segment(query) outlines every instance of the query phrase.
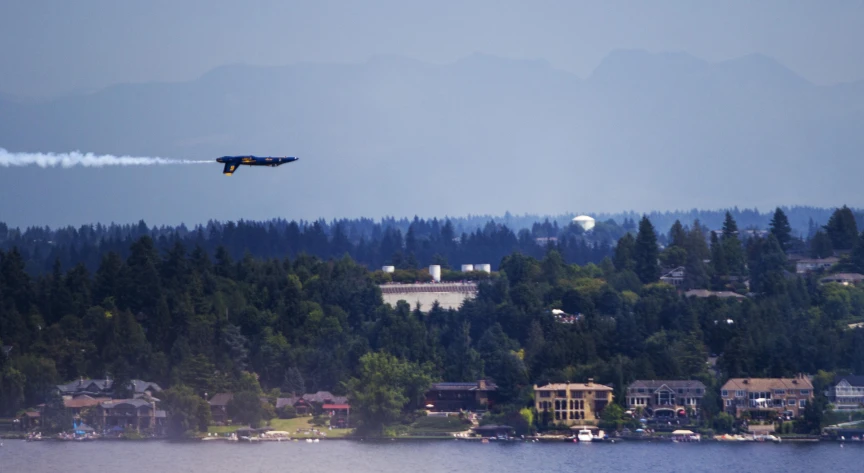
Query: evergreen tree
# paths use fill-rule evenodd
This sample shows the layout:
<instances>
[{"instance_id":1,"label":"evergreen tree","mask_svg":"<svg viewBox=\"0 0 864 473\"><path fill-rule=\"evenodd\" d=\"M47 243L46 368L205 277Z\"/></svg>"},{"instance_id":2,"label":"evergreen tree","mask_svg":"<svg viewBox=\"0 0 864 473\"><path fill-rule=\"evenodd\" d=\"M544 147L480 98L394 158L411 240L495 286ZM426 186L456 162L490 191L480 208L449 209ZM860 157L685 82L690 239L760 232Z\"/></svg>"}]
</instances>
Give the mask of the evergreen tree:
<instances>
[{"instance_id":1,"label":"evergreen tree","mask_svg":"<svg viewBox=\"0 0 864 473\"><path fill-rule=\"evenodd\" d=\"M639 224L639 228L634 247L635 271L642 282L646 284L657 281L659 277L659 268L658 264L659 250L657 244L657 237L653 226L647 216L643 216Z\"/></svg>"},{"instance_id":2,"label":"evergreen tree","mask_svg":"<svg viewBox=\"0 0 864 473\"><path fill-rule=\"evenodd\" d=\"M285 381L281 389L285 393L290 393L295 396L301 396L306 393L305 381L300 371L295 367L290 367L286 372Z\"/></svg>"},{"instance_id":3,"label":"evergreen tree","mask_svg":"<svg viewBox=\"0 0 864 473\"><path fill-rule=\"evenodd\" d=\"M770 295L774 295L785 292L785 273L787 262L787 258L781 247L779 242L773 234L769 234L766 239L754 239L751 243L749 250L750 260L750 286L752 291Z\"/></svg>"},{"instance_id":4,"label":"evergreen tree","mask_svg":"<svg viewBox=\"0 0 864 473\"><path fill-rule=\"evenodd\" d=\"M669 236L669 246L675 246L683 248L686 248L687 244L687 240L688 234L679 220L676 220L670 229Z\"/></svg>"},{"instance_id":5,"label":"evergreen tree","mask_svg":"<svg viewBox=\"0 0 864 473\"><path fill-rule=\"evenodd\" d=\"M631 270L631 271L635 269L635 240L631 233L627 233L619 239L616 245L613 262L615 267L618 271Z\"/></svg>"},{"instance_id":6,"label":"evergreen tree","mask_svg":"<svg viewBox=\"0 0 864 473\"><path fill-rule=\"evenodd\" d=\"M722 231L721 243L723 247L723 255L726 260L725 264L729 276L742 276L745 271L745 254L740 240L738 236L738 227L730 212L726 212L725 218Z\"/></svg>"},{"instance_id":7,"label":"evergreen tree","mask_svg":"<svg viewBox=\"0 0 864 473\"><path fill-rule=\"evenodd\" d=\"M850 209L845 205L841 208L836 210L832 215L824 228L831 241L833 248L837 250L848 250L854 247L858 238L858 230L854 215Z\"/></svg>"},{"instance_id":8,"label":"evergreen tree","mask_svg":"<svg viewBox=\"0 0 864 473\"><path fill-rule=\"evenodd\" d=\"M769 226L771 234L776 238L782 250L785 251L789 250L792 238L792 230L787 217L780 207L777 207L771 221Z\"/></svg>"},{"instance_id":9,"label":"evergreen tree","mask_svg":"<svg viewBox=\"0 0 864 473\"><path fill-rule=\"evenodd\" d=\"M833 255L833 246L831 238L826 233L821 230L817 230L810 242L810 256L813 258L826 258Z\"/></svg>"},{"instance_id":10,"label":"evergreen tree","mask_svg":"<svg viewBox=\"0 0 864 473\"><path fill-rule=\"evenodd\" d=\"M862 232L850 256L850 262L854 270L860 273L864 273L864 232Z\"/></svg>"}]
</instances>

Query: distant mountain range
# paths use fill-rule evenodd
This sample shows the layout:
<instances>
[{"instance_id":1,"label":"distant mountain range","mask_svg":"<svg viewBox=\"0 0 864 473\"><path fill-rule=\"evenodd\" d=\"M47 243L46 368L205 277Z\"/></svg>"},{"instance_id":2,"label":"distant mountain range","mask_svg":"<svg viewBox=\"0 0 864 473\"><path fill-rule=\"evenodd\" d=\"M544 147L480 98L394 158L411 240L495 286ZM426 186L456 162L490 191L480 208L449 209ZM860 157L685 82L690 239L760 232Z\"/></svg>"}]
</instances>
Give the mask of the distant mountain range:
<instances>
[{"instance_id":1,"label":"distant mountain range","mask_svg":"<svg viewBox=\"0 0 864 473\"><path fill-rule=\"evenodd\" d=\"M10 151L90 151L98 153L202 159L241 153L302 156L298 163L276 169L241 169L234 177L222 177L219 166L130 169L64 169L4 168L0 172L0 198L9 205L0 212L0 220L23 225L146 220L150 223L199 223L208 219L341 217L345 216L502 214L508 210L515 213L604 212L627 210L718 208L736 205L766 209L775 205L862 206L864 165L864 81L830 86L815 86L767 56L753 55L713 64L682 53L653 54L642 51L618 51L609 55L587 79L557 70L545 61L511 60L478 53L447 65L434 65L398 57L376 57L359 64L298 64L284 67L222 66L191 82L127 84L37 103L0 97L0 146Z\"/></svg>"}]
</instances>

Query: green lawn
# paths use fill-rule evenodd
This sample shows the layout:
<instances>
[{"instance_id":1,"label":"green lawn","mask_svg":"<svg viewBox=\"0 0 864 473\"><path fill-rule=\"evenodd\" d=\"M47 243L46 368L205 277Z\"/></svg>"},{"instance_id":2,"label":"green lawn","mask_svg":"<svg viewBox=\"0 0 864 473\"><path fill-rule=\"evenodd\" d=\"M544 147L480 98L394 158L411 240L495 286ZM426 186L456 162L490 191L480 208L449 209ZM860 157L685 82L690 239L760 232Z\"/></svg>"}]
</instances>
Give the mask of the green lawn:
<instances>
[{"instance_id":1,"label":"green lawn","mask_svg":"<svg viewBox=\"0 0 864 473\"><path fill-rule=\"evenodd\" d=\"M290 433L292 437L302 438L309 437L318 437L310 432L297 432L297 429L305 429L303 430L316 429L326 433L326 436L332 438L339 438L344 437L350 433L352 429L338 429L328 430L328 426L315 426L310 423L313 417L299 417L292 419L282 419L276 418L271 420L269 427L275 430L286 431Z\"/></svg>"},{"instance_id":2,"label":"green lawn","mask_svg":"<svg viewBox=\"0 0 864 473\"><path fill-rule=\"evenodd\" d=\"M446 417L431 417L425 416L419 418L410 426L410 430L414 432L440 432L444 433L455 432L461 432L470 429L471 424L463 423L459 418L454 416Z\"/></svg>"},{"instance_id":3,"label":"green lawn","mask_svg":"<svg viewBox=\"0 0 864 473\"><path fill-rule=\"evenodd\" d=\"M312 417L299 417L292 419L282 419L276 418L272 419L268 427L274 430L289 432L292 437L301 438L307 438L320 437L310 432L297 432L297 429L307 430L316 429L326 433L326 437L335 438L339 438L344 437L350 433L352 429L338 429L328 430L328 426L315 426L311 424ZM208 432L222 434L233 432L240 428L245 427L242 425L234 425L230 426L208 426Z\"/></svg>"},{"instance_id":4,"label":"green lawn","mask_svg":"<svg viewBox=\"0 0 864 473\"><path fill-rule=\"evenodd\" d=\"M231 433L244 426L239 425L225 426L212 426L212 425L208 427L208 433Z\"/></svg>"}]
</instances>

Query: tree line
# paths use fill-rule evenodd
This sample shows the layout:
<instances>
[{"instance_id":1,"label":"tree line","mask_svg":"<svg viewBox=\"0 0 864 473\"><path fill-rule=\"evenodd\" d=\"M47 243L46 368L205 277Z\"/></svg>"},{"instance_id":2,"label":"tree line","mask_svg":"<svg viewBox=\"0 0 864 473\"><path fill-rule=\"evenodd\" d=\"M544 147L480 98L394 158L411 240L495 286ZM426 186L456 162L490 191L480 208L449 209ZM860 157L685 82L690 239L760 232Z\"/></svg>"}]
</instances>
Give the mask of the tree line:
<instances>
[{"instance_id":1,"label":"tree line","mask_svg":"<svg viewBox=\"0 0 864 473\"><path fill-rule=\"evenodd\" d=\"M848 329L848 322L864 319L864 288L819 283L818 275L797 275L784 250L796 244L783 211L776 210L767 234L743 237L730 213L720 232L710 232L697 221L687 225L676 222L668 234L660 235L646 216L637 223L635 234L626 232L598 263L576 264L567 260L560 246L547 246L539 257L514 249L497 261L498 271L479 285L478 295L457 310L384 305L372 272L349 255L324 258L299 252L290 256L254 256L250 250L237 257L223 244L212 251L187 239L155 239L147 233L135 238L124 251L102 251L95 271L82 262L66 267L57 257L48 273L31 275L23 252L14 247L0 253L0 344L12 347L8 355L0 355L0 415L11 415L48 400L53 385L82 377L150 380L169 388L164 399L188 415L176 417L177 429L194 429L204 424L188 411L202 412L201 397L227 391L268 395L326 390L350 396L367 428L380 431L416 406L425 385L434 380L473 381L484 377L499 384L499 413L518 412L531 405L531 385L592 379L614 386L617 402L623 402L626 385L636 379L701 379L709 388L704 408L709 419L721 409L715 392L728 376L789 376L804 372L864 372L864 329ZM838 209L820 231L842 255L841 267L864 272L864 239L849 208ZM675 287L659 282L662 267L685 266L685 287L738 291L749 298L685 297ZM552 308L583 316L574 325L557 322ZM506 238L510 231L491 231L482 238ZM716 356L716 374L705 363Z\"/></svg>"}]
</instances>

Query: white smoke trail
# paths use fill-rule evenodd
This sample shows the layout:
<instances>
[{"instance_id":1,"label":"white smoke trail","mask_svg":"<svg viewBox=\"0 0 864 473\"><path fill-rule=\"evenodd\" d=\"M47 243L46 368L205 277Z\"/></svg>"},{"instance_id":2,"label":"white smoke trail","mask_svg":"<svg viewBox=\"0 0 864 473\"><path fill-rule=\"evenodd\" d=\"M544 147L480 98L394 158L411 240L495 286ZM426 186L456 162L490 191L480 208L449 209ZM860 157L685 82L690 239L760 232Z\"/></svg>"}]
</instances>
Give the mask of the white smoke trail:
<instances>
[{"instance_id":1,"label":"white smoke trail","mask_svg":"<svg viewBox=\"0 0 864 473\"><path fill-rule=\"evenodd\" d=\"M36 165L43 168L54 167L70 168L75 166L92 167L117 166L142 166L214 163L216 161L198 160L178 160L155 157L138 157L126 156L98 155L76 151L65 153L11 153L0 147L0 167Z\"/></svg>"}]
</instances>

